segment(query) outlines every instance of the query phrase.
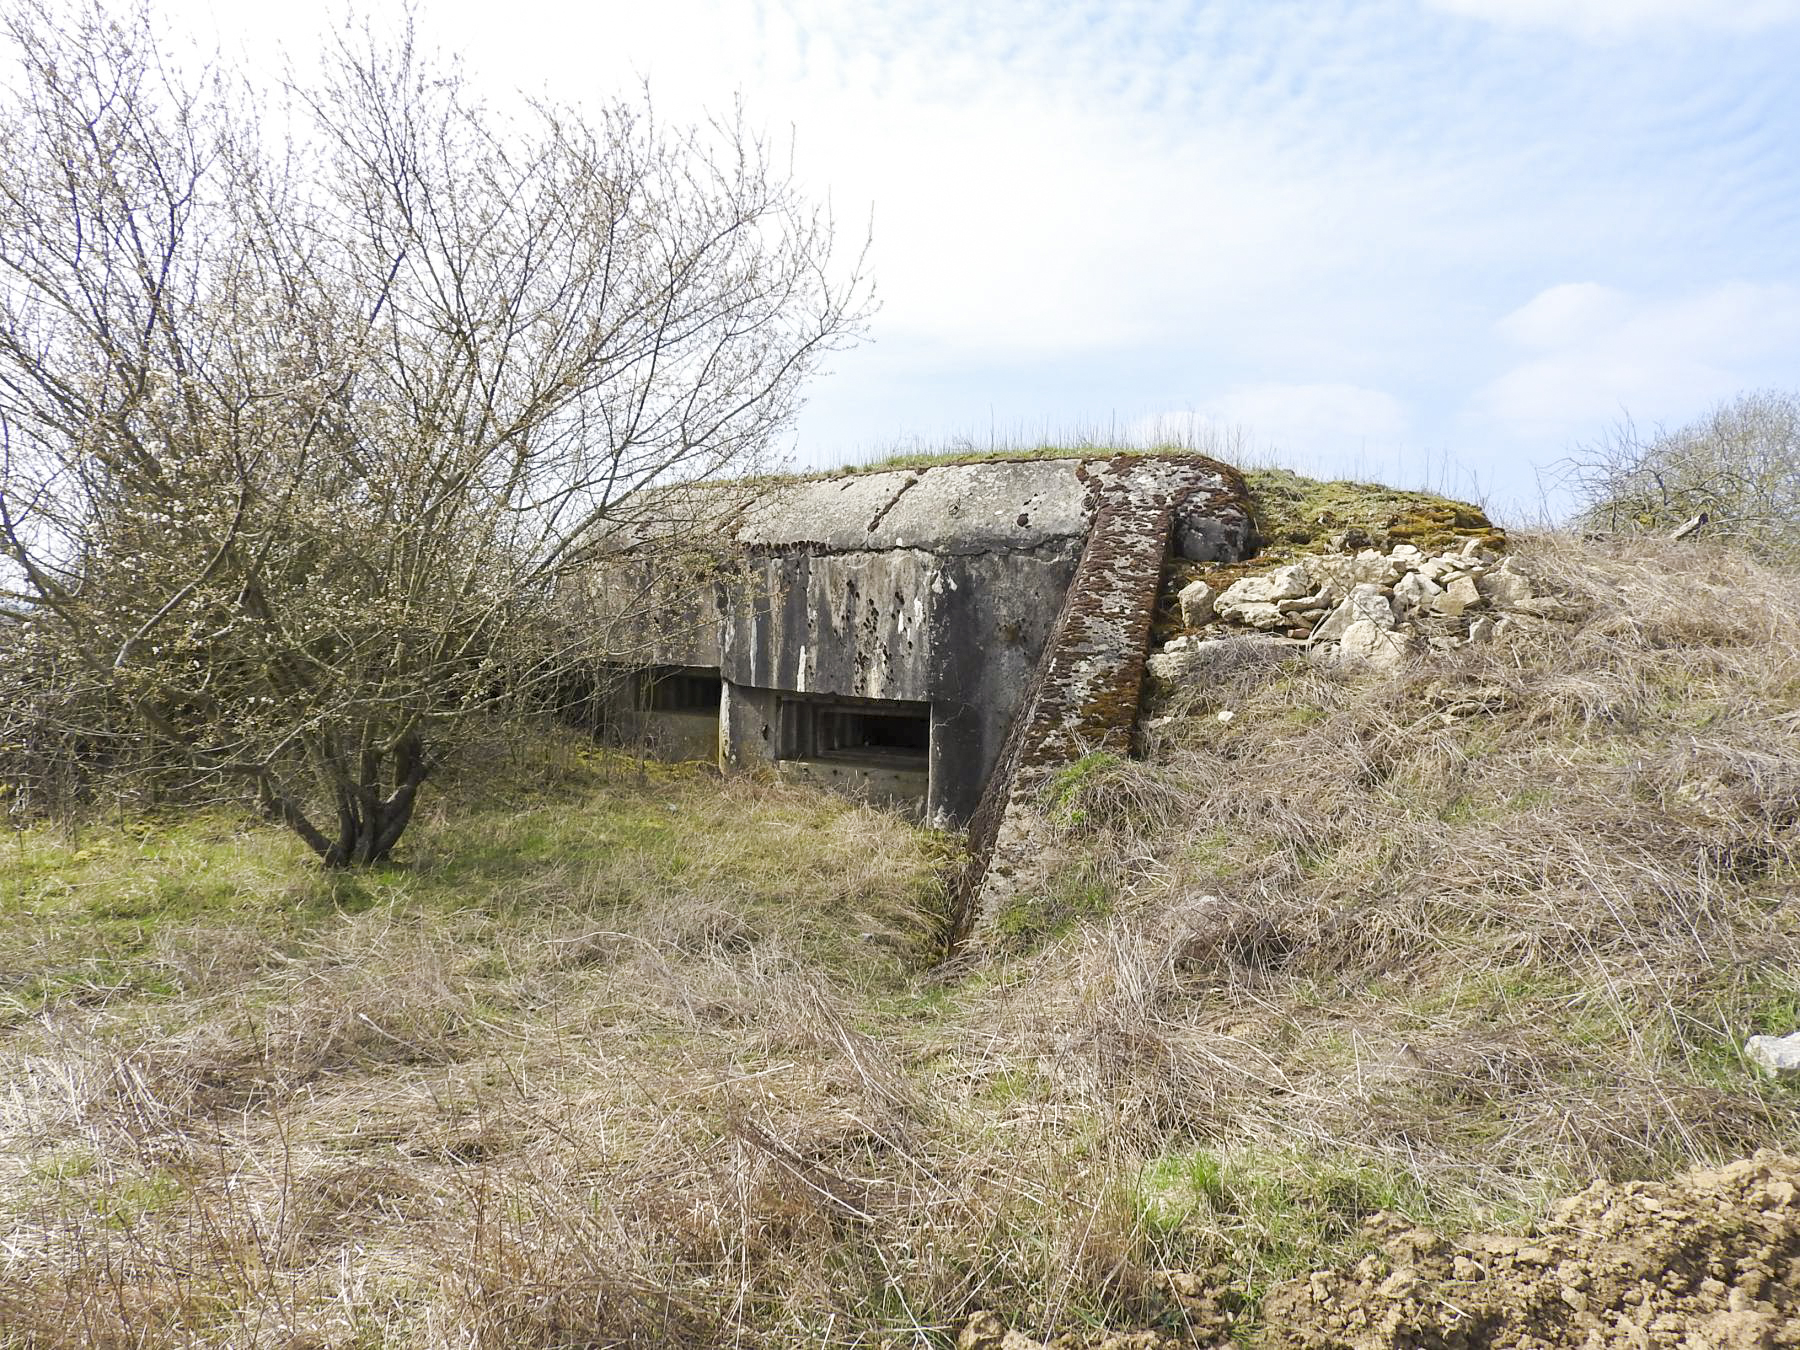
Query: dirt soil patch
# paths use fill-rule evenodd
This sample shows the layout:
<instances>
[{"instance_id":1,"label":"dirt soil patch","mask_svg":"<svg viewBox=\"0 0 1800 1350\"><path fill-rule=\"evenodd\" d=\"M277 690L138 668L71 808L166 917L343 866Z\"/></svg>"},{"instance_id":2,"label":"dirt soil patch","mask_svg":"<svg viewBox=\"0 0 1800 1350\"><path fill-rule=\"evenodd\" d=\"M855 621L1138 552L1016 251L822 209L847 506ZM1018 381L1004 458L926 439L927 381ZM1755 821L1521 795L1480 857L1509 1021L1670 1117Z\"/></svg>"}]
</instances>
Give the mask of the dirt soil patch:
<instances>
[{"instance_id":1,"label":"dirt soil patch","mask_svg":"<svg viewBox=\"0 0 1800 1350\"><path fill-rule=\"evenodd\" d=\"M1670 1183L1597 1183L1560 1206L1532 1237L1490 1236L1451 1241L1383 1215L1370 1222L1381 1249L1347 1269L1318 1271L1272 1289L1262 1309L1271 1345L1304 1350L1383 1350L1570 1347L1705 1350L1763 1350L1800 1345L1800 1160L1763 1152L1716 1170L1692 1172Z\"/></svg>"}]
</instances>

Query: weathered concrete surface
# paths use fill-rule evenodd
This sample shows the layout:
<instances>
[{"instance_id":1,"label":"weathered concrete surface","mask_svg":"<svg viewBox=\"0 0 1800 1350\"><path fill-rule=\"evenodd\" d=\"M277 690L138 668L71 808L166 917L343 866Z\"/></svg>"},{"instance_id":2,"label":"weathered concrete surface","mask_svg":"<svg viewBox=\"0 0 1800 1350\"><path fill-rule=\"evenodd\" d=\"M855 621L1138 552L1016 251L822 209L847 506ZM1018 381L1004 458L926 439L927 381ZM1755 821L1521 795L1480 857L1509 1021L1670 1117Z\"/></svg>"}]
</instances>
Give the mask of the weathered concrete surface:
<instances>
[{"instance_id":1,"label":"weathered concrete surface","mask_svg":"<svg viewBox=\"0 0 1800 1350\"><path fill-rule=\"evenodd\" d=\"M1032 551L1054 541L1080 539L1088 527L1088 499L1082 459L1035 459L941 465L784 484L750 505L735 533L737 543L748 548L832 552L911 549L947 556Z\"/></svg>"},{"instance_id":2,"label":"weathered concrete surface","mask_svg":"<svg viewBox=\"0 0 1800 1350\"><path fill-rule=\"evenodd\" d=\"M588 570L582 580L582 592L574 602L598 631L595 635L599 647L624 665L717 668L721 660L721 613L729 595L739 587L732 565L697 561L687 567L673 566L665 559L648 562L623 552Z\"/></svg>"},{"instance_id":3,"label":"weathered concrete surface","mask_svg":"<svg viewBox=\"0 0 1800 1350\"><path fill-rule=\"evenodd\" d=\"M765 556L723 617L721 673L730 684L748 689L929 703L934 725L929 815L945 824L967 821L996 759L1020 692L1031 678L1074 569L1080 540L1053 539L1029 551L941 555L910 548L829 554L787 553ZM768 744L775 708L768 701L747 720L759 744ZM739 740L727 731L733 756Z\"/></svg>"},{"instance_id":4,"label":"weathered concrete surface","mask_svg":"<svg viewBox=\"0 0 1800 1350\"><path fill-rule=\"evenodd\" d=\"M1041 459L945 465L785 484L748 508L733 538L754 560L750 582L737 590L721 625L722 674L732 683L756 688L930 703L935 711L928 814L942 824L966 821L999 754L1019 691L1030 679L1072 574L1089 521L1088 488L1080 459ZM761 741L771 712L754 727Z\"/></svg>"},{"instance_id":5,"label":"weathered concrete surface","mask_svg":"<svg viewBox=\"0 0 1800 1350\"><path fill-rule=\"evenodd\" d=\"M1212 461L1196 456L1122 457L1088 466L1095 507L1085 546L1040 665L1019 712L1003 758L989 780L971 827L972 864L963 882L963 905L978 930L991 927L1008 906L1046 886L1040 797L1054 772L1094 749L1131 749L1160 578L1178 517L1191 519L1210 512L1228 520L1239 490L1233 476ZM1233 547L1249 548L1247 530Z\"/></svg>"},{"instance_id":6,"label":"weathered concrete surface","mask_svg":"<svg viewBox=\"0 0 1800 1350\"><path fill-rule=\"evenodd\" d=\"M922 808L927 796L928 776L926 771L832 759L814 760L794 760L780 761L776 767L777 776L785 781L825 788L880 805L891 805L916 809Z\"/></svg>"},{"instance_id":7,"label":"weathered concrete surface","mask_svg":"<svg viewBox=\"0 0 1800 1350\"><path fill-rule=\"evenodd\" d=\"M720 669L726 678L750 686L884 699L969 701L983 673L982 663L1000 662L1016 678L1028 677L1072 573L1080 544L1068 539L1028 552L946 556L909 548L832 554L785 553L761 559L722 617Z\"/></svg>"}]
</instances>

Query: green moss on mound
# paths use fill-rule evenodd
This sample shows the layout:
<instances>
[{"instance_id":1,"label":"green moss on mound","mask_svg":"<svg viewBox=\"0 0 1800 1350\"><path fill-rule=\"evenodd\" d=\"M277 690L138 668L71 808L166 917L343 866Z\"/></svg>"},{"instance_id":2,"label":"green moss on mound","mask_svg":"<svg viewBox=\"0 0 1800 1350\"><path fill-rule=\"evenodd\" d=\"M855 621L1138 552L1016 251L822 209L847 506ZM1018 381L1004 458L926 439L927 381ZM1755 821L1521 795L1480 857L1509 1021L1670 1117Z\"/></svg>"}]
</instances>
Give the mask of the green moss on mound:
<instances>
[{"instance_id":1,"label":"green moss on mound","mask_svg":"<svg viewBox=\"0 0 1800 1350\"><path fill-rule=\"evenodd\" d=\"M1447 548L1474 536L1497 551L1506 548L1505 535L1478 506L1425 492L1410 492L1370 483L1311 480L1284 469L1262 469L1243 472L1266 558L1292 554L1349 551L1372 548L1384 551L1405 543L1427 550Z\"/></svg>"}]
</instances>

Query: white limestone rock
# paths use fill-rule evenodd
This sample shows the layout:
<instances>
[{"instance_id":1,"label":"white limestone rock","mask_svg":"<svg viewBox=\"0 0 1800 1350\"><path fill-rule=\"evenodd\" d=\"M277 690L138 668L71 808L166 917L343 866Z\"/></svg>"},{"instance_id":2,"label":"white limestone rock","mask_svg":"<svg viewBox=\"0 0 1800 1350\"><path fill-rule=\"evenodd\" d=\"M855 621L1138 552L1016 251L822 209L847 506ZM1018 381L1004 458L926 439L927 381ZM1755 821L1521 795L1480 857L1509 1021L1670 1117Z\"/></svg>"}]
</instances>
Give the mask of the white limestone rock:
<instances>
[{"instance_id":1,"label":"white limestone rock","mask_svg":"<svg viewBox=\"0 0 1800 1350\"><path fill-rule=\"evenodd\" d=\"M1215 609L1220 618L1229 618L1229 612L1244 604L1257 604L1270 603L1267 598L1267 581L1264 576L1243 577L1229 586L1215 598Z\"/></svg>"},{"instance_id":2,"label":"white limestone rock","mask_svg":"<svg viewBox=\"0 0 1800 1350\"><path fill-rule=\"evenodd\" d=\"M1744 1046L1747 1058L1771 1076L1779 1078L1800 1077L1800 1030L1781 1037L1762 1035L1751 1036Z\"/></svg>"},{"instance_id":3,"label":"white limestone rock","mask_svg":"<svg viewBox=\"0 0 1800 1350\"><path fill-rule=\"evenodd\" d=\"M1471 577L1466 575L1452 579L1430 603L1430 611L1442 617L1458 618L1468 610L1482 605L1484 601L1477 582Z\"/></svg>"},{"instance_id":4,"label":"white limestone rock","mask_svg":"<svg viewBox=\"0 0 1800 1350\"><path fill-rule=\"evenodd\" d=\"M1399 563L1373 550L1365 550L1355 556L1329 555L1309 560L1308 568L1321 585L1339 599L1348 594L1356 585L1366 583L1390 585L1398 579L1404 569Z\"/></svg>"},{"instance_id":5,"label":"white limestone rock","mask_svg":"<svg viewBox=\"0 0 1800 1350\"><path fill-rule=\"evenodd\" d=\"M1449 575L1465 570L1464 561L1457 555L1451 554L1425 559L1414 570L1427 579L1441 586Z\"/></svg>"},{"instance_id":6,"label":"white limestone rock","mask_svg":"<svg viewBox=\"0 0 1800 1350\"><path fill-rule=\"evenodd\" d=\"M1444 589L1420 572L1413 571L1406 574L1395 584L1393 596L1394 607L1402 615L1408 615L1429 606Z\"/></svg>"},{"instance_id":7,"label":"white limestone rock","mask_svg":"<svg viewBox=\"0 0 1800 1350\"><path fill-rule=\"evenodd\" d=\"M1307 567L1303 564L1296 563L1276 569L1269 574L1272 590L1269 598L1274 602L1306 596L1313 591L1315 583Z\"/></svg>"},{"instance_id":8,"label":"white limestone rock","mask_svg":"<svg viewBox=\"0 0 1800 1350\"><path fill-rule=\"evenodd\" d=\"M1205 581L1195 580L1180 590L1177 597L1182 624L1186 627L1196 627L1211 621L1215 617L1218 592Z\"/></svg>"},{"instance_id":9,"label":"white limestone rock","mask_svg":"<svg viewBox=\"0 0 1800 1350\"><path fill-rule=\"evenodd\" d=\"M1275 605L1281 601L1306 596L1313 590L1314 582L1303 564L1291 564L1257 575L1242 578L1217 597L1216 608L1221 616L1230 619L1233 610L1246 605L1260 604Z\"/></svg>"},{"instance_id":10,"label":"white limestone rock","mask_svg":"<svg viewBox=\"0 0 1800 1350\"><path fill-rule=\"evenodd\" d=\"M1507 557L1481 577L1477 583L1480 594L1492 607L1501 610L1520 609L1533 600L1535 593L1530 579L1521 572L1512 558Z\"/></svg>"},{"instance_id":11,"label":"white limestone rock","mask_svg":"<svg viewBox=\"0 0 1800 1350\"><path fill-rule=\"evenodd\" d=\"M1318 642L1340 640L1349 627L1358 622L1368 622L1383 630L1393 629L1396 620L1391 601L1380 585L1372 582L1355 584L1346 598L1319 626L1313 633L1313 641Z\"/></svg>"},{"instance_id":12,"label":"white limestone rock","mask_svg":"<svg viewBox=\"0 0 1800 1350\"><path fill-rule=\"evenodd\" d=\"M1339 665L1364 665L1377 669L1393 668L1406 658L1408 643L1404 634L1365 618L1350 623L1339 640Z\"/></svg>"},{"instance_id":13,"label":"white limestone rock","mask_svg":"<svg viewBox=\"0 0 1800 1350\"><path fill-rule=\"evenodd\" d=\"M1223 617L1242 625L1262 631L1269 631L1286 625L1287 617L1278 604L1250 602L1235 605L1222 613Z\"/></svg>"},{"instance_id":14,"label":"white limestone rock","mask_svg":"<svg viewBox=\"0 0 1800 1350\"><path fill-rule=\"evenodd\" d=\"M1229 587L1215 601L1216 616L1226 621L1265 631L1283 626L1285 619L1280 602L1308 596L1312 589L1312 580L1303 564L1294 564L1274 569L1268 573L1243 578Z\"/></svg>"},{"instance_id":15,"label":"white limestone rock","mask_svg":"<svg viewBox=\"0 0 1800 1350\"><path fill-rule=\"evenodd\" d=\"M1278 602L1278 608L1288 614L1296 614L1316 610L1322 611L1330 607L1336 598L1328 588L1323 588L1311 595L1285 600Z\"/></svg>"},{"instance_id":16,"label":"white limestone rock","mask_svg":"<svg viewBox=\"0 0 1800 1350\"><path fill-rule=\"evenodd\" d=\"M1194 655L1190 647L1154 653L1145 660L1145 672L1153 681L1170 686L1180 684L1191 669L1194 662Z\"/></svg>"}]
</instances>

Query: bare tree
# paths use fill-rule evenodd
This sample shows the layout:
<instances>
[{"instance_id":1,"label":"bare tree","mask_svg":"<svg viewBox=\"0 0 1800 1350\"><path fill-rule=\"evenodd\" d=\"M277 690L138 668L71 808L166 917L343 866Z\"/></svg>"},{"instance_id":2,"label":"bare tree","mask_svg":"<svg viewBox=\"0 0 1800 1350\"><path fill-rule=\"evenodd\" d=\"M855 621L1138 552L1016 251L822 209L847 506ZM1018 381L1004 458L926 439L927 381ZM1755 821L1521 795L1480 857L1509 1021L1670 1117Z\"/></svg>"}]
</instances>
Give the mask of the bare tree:
<instances>
[{"instance_id":1,"label":"bare tree","mask_svg":"<svg viewBox=\"0 0 1800 1350\"><path fill-rule=\"evenodd\" d=\"M1627 419L1599 441L1575 449L1562 465L1562 480L1579 502L1578 526L1597 532L1686 536L1700 533L1741 546L1762 557L1778 561L1800 560L1800 399L1791 393L1769 390L1742 393L1691 424L1672 430L1659 427L1647 438Z\"/></svg>"},{"instance_id":2,"label":"bare tree","mask_svg":"<svg viewBox=\"0 0 1800 1350\"><path fill-rule=\"evenodd\" d=\"M333 866L380 860L393 848L456 721L560 670L573 654L555 600L599 532L622 520L675 555L691 541L672 486L736 475L765 452L822 356L858 332L868 295L856 268L833 271L831 224L737 120L688 131L660 126L646 98L583 111L535 101L504 117L477 101L459 69L422 53L410 28L386 42L367 30L334 48L317 79L291 79L271 110L229 69L186 75L169 59L148 9L117 17L96 3L69 14L31 0L5 18L15 62L0 129L0 552L0 605L103 679L145 733L243 787Z\"/></svg>"}]
</instances>

